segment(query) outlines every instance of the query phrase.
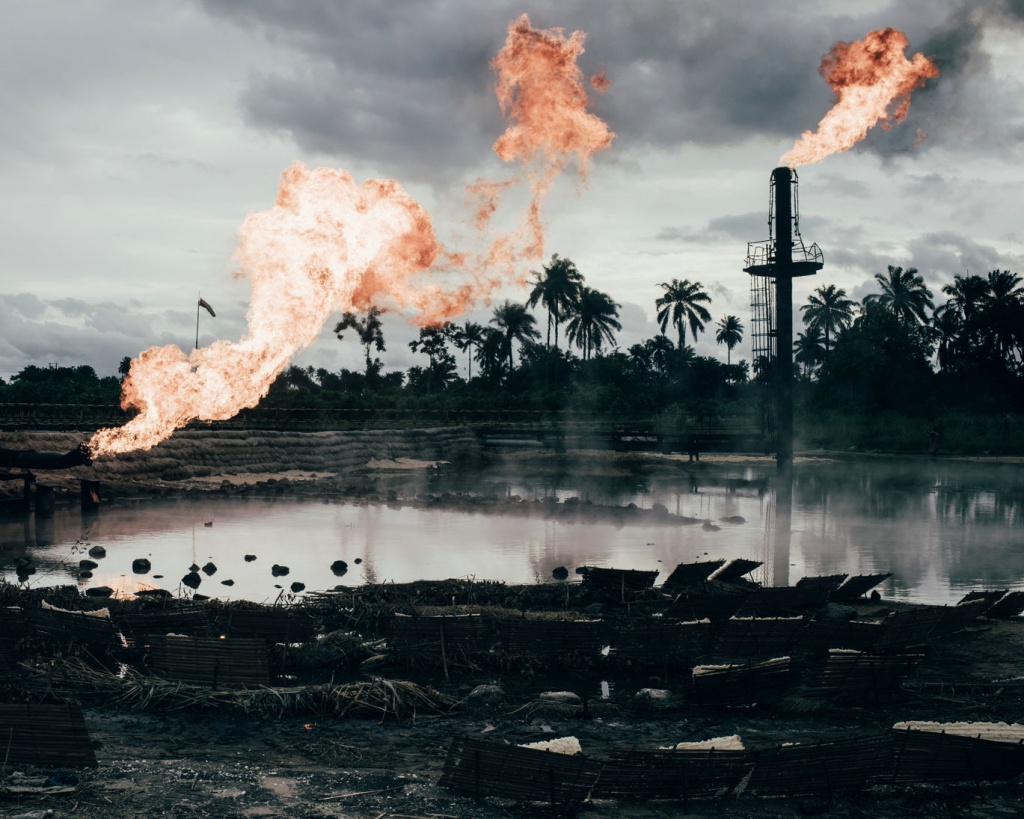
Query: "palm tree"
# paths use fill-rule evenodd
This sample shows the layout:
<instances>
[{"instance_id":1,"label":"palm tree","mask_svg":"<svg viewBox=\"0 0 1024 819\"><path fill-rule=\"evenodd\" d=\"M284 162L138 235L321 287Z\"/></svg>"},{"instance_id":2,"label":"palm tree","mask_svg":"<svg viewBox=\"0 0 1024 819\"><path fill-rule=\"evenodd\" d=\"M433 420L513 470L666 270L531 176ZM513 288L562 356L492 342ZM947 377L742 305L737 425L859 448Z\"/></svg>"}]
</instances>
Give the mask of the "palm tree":
<instances>
[{"instance_id":1,"label":"palm tree","mask_svg":"<svg viewBox=\"0 0 1024 819\"><path fill-rule=\"evenodd\" d=\"M1024 290L1021 277L1007 270L993 270L988 273L987 282L987 292L983 298L985 326L1001 359L1013 366L1012 350L1019 344L1024 316Z\"/></svg>"},{"instance_id":2,"label":"palm tree","mask_svg":"<svg viewBox=\"0 0 1024 819\"><path fill-rule=\"evenodd\" d=\"M935 310L932 319L932 325L934 336L937 340L937 362L940 370L950 370L954 368L956 362L963 330L963 322L960 312L951 300Z\"/></svg>"},{"instance_id":3,"label":"palm tree","mask_svg":"<svg viewBox=\"0 0 1024 819\"><path fill-rule=\"evenodd\" d=\"M663 334L659 334L643 343L649 348L652 362L657 369L662 375L667 374L675 347L671 339Z\"/></svg>"},{"instance_id":4,"label":"palm tree","mask_svg":"<svg viewBox=\"0 0 1024 819\"><path fill-rule=\"evenodd\" d=\"M534 327L536 320L527 310L525 306L506 300L503 305L495 308L491 322L502 334L502 348L509 367L509 373L514 369L513 352L513 341L518 341L520 345L537 340L540 336Z\"/></svg>"},{"instance_id":5,"label":"palm tree","mask_svg":"<svg viewBox=\"0 0 1024 819\"><path fill-rule=\"evenodd\" d=\"M553 324L555 333L555 348L558 349L558 331L560 323L569 313L578 298L582 287L583 277L571 260L553 254L550 263L543 268L543 272L532 271L535 281L527 302L528 307L532 308L540 304L546 308L548 313L547 340L548 350L551 345L551 330Z\"/></svg>"},{"instance_id":6,"label":"palm tree","mask_svg":"<svg viewBox=\"0 0 1024 819\"><path fill-rule=\"evenodd\" d=\"M478 349L484 340L484 327L477 322L467 321L462 325L457 327L452 335L453 342L460 351L468 351L467 358L467 382L472 380L472 364L474 348Z\"/></svg>"},{"instance_id":7,"label":"palm tree","mask_svg":"<svg viewBox=\"0 0 1024 819\"><path fill-rule=\"evenodd\" d=\"M826 356L830 350L831 338L850 325L853 320L855 303L846 297L846 291L832 284L816 289L808 298L808 304L800 306L804 314L803 319L809 330L814 329L824 333L824 349Z\"/></svg>"},{"instance_id":8,"label":"palm tree","mask_svg":"<svg viewBox=\"0 0 1024 819\"><path fill-rule=\"evenodd\" d=\"M638 343L630 346L628 350L629 359L636 372L642 377L646 378L650 376L654 366L649 344L645 344Z\"/></svg>"},{"instance_id":9,"label":"palm tree","mask_svg":"<svg viewBox=\"0 0 1024 819\"><path fill-rule=\"evenodd\" d=\"M499 383L504 373L504 368L506 361L504 349L504 334L498 328L488 326L482 328L482 339L476 350L475 358L480 366L483 377L492 384Z\"/></svg>"},{"instance_id":10,"label":"palm tree","mask_svg":"<svg viewBox=\"0 0 1024 819\"><path fill-rule=\"evenodd\" d=\"M874 277L882 289L882 294L870 294L865 301L876 302L903 323L914 326L927 324L928 320L925 310L933 310L932 293L925 285L923 277L919 275L917 269L912 267L905 269L888 265L888 275L876 274Z\"/></svg>"},{"instance_id":11,"label":"palm tree","mask_svg":"<svg viewBox=\"0 0 1024 819\"><path fill-rule=\"evenodd\" d=\"M664 294L656 300L657 313L660 329L665 332L669 324L676 326L679 336L679 350L685 346L686 326L689 325L692 338L696 342L698 332L703 332L705 323L711 320L711 313L701 304L705 302L710 303L711 299L698 281L692 283L687 279L681 280L673 279L668 283L658 285L665 290Z\"/></svg>"},{"instance_id":12,"label":"palm tree","mask_svg":"<svg viewBox=\"0 0 1024 819\"><path fill-rule=\"evenodd\" d=\"M806 333L798 333L794 346L794 360L803 366L805 376L809 374L813 369L823 362L826 354L823 344L823 337L821 329L816 326L808 326Z\"/></svg>"},{"instance_id":13,"label":"palm tree","mask_svg":"<svg viewBox=\"0 0 1024 819\"><path fill-rule=\"evenodd\" d=\"M727 365L731 366L731 350L742 341L744 327L738 317L734 315L728 315L721 319L718 324L718 331L716 335L716 343L727 345Z\"/></svg>"},{"instance_id":14,"label":"palm tree","mask_svg":"<svg viewBox=\"0 0 1024 819\"><path fill-rule=\"evenodd\" d=\"M371 307L362 321L357 315L351 312L343 312L341 321L335 326L334 331L339 340L343 340L343 332L348 329L354 329L359 337L361 344L364 348L367 380L371 380L373 376L376 362L376 371L379 371L380 359L375 362L371 359L371 346L375 345L377 351L381 352L386 350L384 342L380 317L385 311L376 307Z\"/></svg>"},{"instance_id":15,"label":"palm tree","mask_svg":"<svg viewBox=\"0 0 1024 819\"><path fill-rule=\"evenodd\" d=\"M584 351L584 360L588 360L592 351L600 348L604 342L613 343L615 338L614 332L622 329L617 319L619 306L607 294L588 287L582 287L577 300L573 306L574 315L567 324L567 338Z\"/></svg>"},{"instance_id":16,"label":"palm tree","mask_svg":"<svg viewBox=\"0 0 1024 819\"><path fill-rule=\"evenodd\" d=\"M968 323L973 322L977 315L982 310L989 291L989 283L979 275L969 275L965 276L955 275L953 283L942 287L942 292L951 297L949 301L960 314L963 320Z\"/></svg>"}]
</instances>

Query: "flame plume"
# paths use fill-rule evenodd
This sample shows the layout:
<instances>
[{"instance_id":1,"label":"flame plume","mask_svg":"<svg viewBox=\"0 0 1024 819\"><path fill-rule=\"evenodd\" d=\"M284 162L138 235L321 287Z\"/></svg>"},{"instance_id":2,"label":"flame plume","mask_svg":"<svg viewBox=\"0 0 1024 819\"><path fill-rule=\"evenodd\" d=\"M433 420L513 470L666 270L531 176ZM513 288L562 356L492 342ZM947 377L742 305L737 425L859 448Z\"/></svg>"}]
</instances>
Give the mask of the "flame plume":
<instances>
[{"instance_id":1,"label":"flame plume","mask_svg":"<svg viewBox=\"0 0 1024 819\"><path fill-rule=\"evenodd\" d=\"M821 121L816 132L805 131L790 151L779 160L779 165L790 167L818 162L832 154L846 150L864 137L869 129L880 121L883 129L891 128L893 123L902 121L906 116L914 89L924 86L927 79L938 77L938 66L919 52L910 61L903 55L909 43L905 34L899 30L889 28L870 32L864 39L851 43L838 42L823 60L819 70L836 94L837 102ZM898 102L890 118L889 108Z\"/></svg>"},{"instance_id":2,"label":"flame plume","mask_svg":"<svg viewBox=\"0 0 1024 819\"><path fill-rule=\"evenodd\" d=\"M518 229L492 239L486 253L462 253L449 250L437 239L429 213L395 181L370 179L359 185L347 171L322 168L311 170L298 161L281 174L275 206L244 219L235 256L241 276L251 279L252 291L245 336L238 342L219 340L188 355L175 345L149 348L133 360L122 390L121 407L140 410L124 427L100 429L88 444L96 456L151 448L194 419L225 420L258 403L294 355L314 342L333 312L383 307L413 312L413 322L427 326L455 318L508 280L525 281L525 265L543 257L541 206L557 175L575 159L583 179L592 154L609 146L614 136L600 119L586 111L587 97L577 58L583 51L583 32L565 37L561 29L536 30L525 14L510 24L505 45L492 62L499 101L511 124L493 148L503 160L521 165L519 177L499 182L478 181L467 190L476 203L475 227L485 231L504 191L521 180L530 185L531 199ZM465 283L453 286L427 277L434 270L464 275Z\"/></svg>"}]
</instances>

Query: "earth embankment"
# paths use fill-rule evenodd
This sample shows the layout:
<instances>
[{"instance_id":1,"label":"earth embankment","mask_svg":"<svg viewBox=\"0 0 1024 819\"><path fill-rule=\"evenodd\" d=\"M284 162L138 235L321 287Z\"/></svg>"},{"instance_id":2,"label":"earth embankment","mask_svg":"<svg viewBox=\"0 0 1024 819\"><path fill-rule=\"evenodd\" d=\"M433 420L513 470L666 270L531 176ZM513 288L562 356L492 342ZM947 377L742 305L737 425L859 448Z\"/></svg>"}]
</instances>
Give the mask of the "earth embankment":
<instances>
[{"instance_id":1,"label":"earth embankment","mask_svg":"<svg viewBox=\"0 0 1024 819\"><path fill-rule=\"evenodd\" d=\"M292 432L241 430L182 430L152 449L113 456L100 456L89 466L38 474L38 479L53 483L91 479L110 485L160 481L184 481L211 477L285 473L292 471L316 473L347 474L365 470L371 462L418 461L457 461L478 456L480 448L476 435L468 428L436 428L314 432ZM14 432L0 436L0 446L11 449L66 452L89 440L88 433Z\"/></svg>"}]
</instances>

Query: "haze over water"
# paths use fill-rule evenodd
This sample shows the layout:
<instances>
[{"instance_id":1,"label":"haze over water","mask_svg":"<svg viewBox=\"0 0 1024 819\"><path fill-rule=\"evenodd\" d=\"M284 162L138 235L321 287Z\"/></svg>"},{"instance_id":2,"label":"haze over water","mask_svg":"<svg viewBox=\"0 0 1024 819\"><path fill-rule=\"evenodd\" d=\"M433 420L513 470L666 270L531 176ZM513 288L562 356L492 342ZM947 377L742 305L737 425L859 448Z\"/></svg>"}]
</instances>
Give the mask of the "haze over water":
<instances>
[{"instance_id":1,"label":"haze over water","mask_svg":"<svg viewBox=\"0 0 1024 819\"><path fill-rule=\"evenodd\" d=\"M348 585L457 577L510 582L551 582L551 569L585 565L660 570L659 584L679 562L739 557L765 561L752 578L768 585L786 585L804 576L892 571L894 576L880 588L885 597L928 603L953 603L975 588L1024 588L1024 472L1019 465L944 461L881 459L851 462L796 465L789 555L775 526L773 465L680 465L674 475L575 478L570 475L524 477L501 472L382 478L381 491L411 498L416 492L470 491L502 497L576 497L599 504L665 505L671 512L713 521L719 531L697 526L587 523L328 500L279 500L220 497L115 503L88 519L75 508L59 509L53 519L0 518L0 574L14 582L13 559L28 552L39 566L29 584L39 586L73 583L90 546L103 545L108 552L85 585L107 585L123 593L154 587L192 594L179 583L191 565L216 564L216 574L204 575L198 593L224 598L272 601L295 581L306 584L306 592ZM146 557L154 566L148 576L131 573L132 559ZM348 573L336 577L329 568L336 559L348 562ZM272 577L274 563L290 567L288 576ZM746 524L728 524L720 518L742 516Z\"/></svg>"}]
</instances>

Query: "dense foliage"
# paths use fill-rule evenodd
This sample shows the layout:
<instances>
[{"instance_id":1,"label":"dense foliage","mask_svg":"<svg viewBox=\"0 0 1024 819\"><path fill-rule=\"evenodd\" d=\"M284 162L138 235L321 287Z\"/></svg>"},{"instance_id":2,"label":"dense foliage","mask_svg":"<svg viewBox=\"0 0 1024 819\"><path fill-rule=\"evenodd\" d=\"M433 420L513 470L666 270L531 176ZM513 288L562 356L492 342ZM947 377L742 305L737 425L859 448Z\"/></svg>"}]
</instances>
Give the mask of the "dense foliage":
<instances>
[{"instance_id":1,"label":"dense foliage","mask_svg":"<svg viewBox=\"0 0 1024 819\"><path fill-rule=\"evenodd\" d=\"M758 417L764 393L744 359L732 365L732 350L743 342L744 327L738 316L722 315L712 329L727 361L698 355L685 339L695 340L711 321L711 299L698 281L672 279L654 305L663 332L623 350L616 344L619 306L606 294L587 286L583 275L570 260L554 255L542 271L534 273L534 285L525 304L506 301L496 306L487 325L469 322L424 328L409 346L424 362L405 371L385 372L385 363L372 353L386 350L378 309L364 315L346 313L334 330L344 344L350 330L363 348L363 371L289 367L277 378L262 406L267 408L527 411L599 413L613 420L644 416L666 418L683 416ZM1024 451L1024 280L1008 270L954 277L937 299L916 269L890 266L874 278L878 290L857 303L835 285L821 285L800 309L805 325L794 341L798 446L850 446L917 451L938 434L952 450ZM91 367L29 366L0 386L0 404L117 404L120 378L98 377ZM129 371L127 357L118 370L122 377Z\"/></svg>"}]
</instances>

